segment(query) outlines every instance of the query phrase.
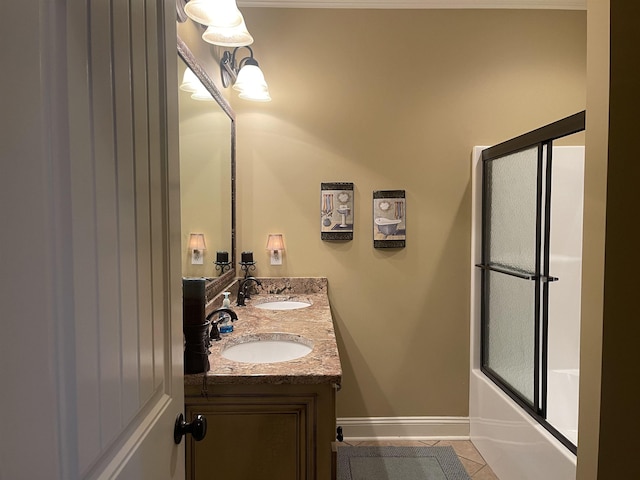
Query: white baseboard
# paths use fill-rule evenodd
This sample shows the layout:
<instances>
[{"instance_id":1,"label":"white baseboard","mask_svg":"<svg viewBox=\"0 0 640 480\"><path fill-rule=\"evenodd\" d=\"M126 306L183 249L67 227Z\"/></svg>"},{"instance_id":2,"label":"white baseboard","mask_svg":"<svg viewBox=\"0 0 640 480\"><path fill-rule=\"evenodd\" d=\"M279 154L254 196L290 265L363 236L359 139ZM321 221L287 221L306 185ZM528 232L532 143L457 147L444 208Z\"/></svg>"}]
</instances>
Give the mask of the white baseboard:
<instances>
[{"instance_id":1,"label":"white baseboard","mask_svg":"<svg viewBox=\"0 0 640 480\"><path fill-rule=\"evenodd\" d=\"M469 417L344 417L337 419L337 425L342 428L345 440L359 441L374 440L439 440L444 439L469 440Z\"/></svg>"}]
</instances>

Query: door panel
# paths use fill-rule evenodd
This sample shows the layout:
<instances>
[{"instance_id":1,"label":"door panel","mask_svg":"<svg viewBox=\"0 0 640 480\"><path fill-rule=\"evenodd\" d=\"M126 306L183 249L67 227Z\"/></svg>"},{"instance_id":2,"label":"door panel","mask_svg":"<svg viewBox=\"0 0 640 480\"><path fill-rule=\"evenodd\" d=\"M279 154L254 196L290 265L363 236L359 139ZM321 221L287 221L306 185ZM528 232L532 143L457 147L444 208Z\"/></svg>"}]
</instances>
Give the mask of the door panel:
<instances>
[{"instance_id":1,"label":"door panel","mask_svg":"<svg viewBox=\"0 0 640 480\"><path fill-rule=\"evenodd\" d=\"M0 347L3 368L11 368L12 376L2 377L3 388L11 392L2 403L3 411L13 418L4 424L9 433L0 443L0 478L63 480L103 478L164 480L184 478L184 442L177 446L172 439L176 415L183 411L181 287L175 5L171 0L63 0L27 2L8 11L7 21L20 21L6 32L18 43L28 36L18 67L29 80L26 89L8 93L17 99L9 103L18 128L0 134L3 145L12 145L15 155L10 164L3 161L3 210L12 214L3 225L20 246L20 255L32 251L34 257L3 263L3 272L12 280L2 297L3 323L7 325Z\"/></svg>"},{"instance_id":2,"label":"door panel","mask_svg":"<svg viewBox=\"0 0 640 480\"><path fill-rule=\"evenodd\" d=\"M486 163L487 195L487 237L488 261L492 264L501 265L514 270L530 272L535 272L536 253L537 175L538 147L533 147Z\"/></svg>"},{"instance_id":3,"label":"door panel","mask_svg":"<svg viewBox=\"0 0 640 480\"><path fill-rule=\"evenodd\" d=\"M486 271L486 278L489 294L487 305L485 359L488 366L532 405L534 404L535 357L534 353L535 337L535 311L533 304L535 297L535 284L531 280L523 279L492 271Z\"/></svg>"},{"instance_id":4,"label":"door panel","mask_svg":"<svg viewBox=\"0 0 640 480\"><path fill-rule=\"evenodd\" d=\"M173 443L173 427L176 415L183 410L180 261L179 183L177 144L177 122L174 6L171 2L122 0L96 1L87 2L88 66L85 111L72 110L70 115L88 116L87 138L78 141L89 155L75 158L72 168L73 243L88 245L81 258L77 258L74 283L83 314L76 318L78 332L76 354L78 378L78 473L85 478L184 478L184 446Z\"/></svg>"},{"instance_id":5,"label":"door panel","mask_svg":"<svg viewBox=\"0 0 640 480\"><path fill-rule=\"evenodd\" d=\"M5 254L1 260L4 277L1 294L3 333L0 337L3 431L10 432L0 439L0 479L76 480L81 478L184 479L184 446L173 442L174 419L183 409L179 189L177 114L175 3L170 0L62 0L9 3L0 22L12 45L2 51L3 63L20 72L20 81L2 90L2 104L12 116L0 133L0 141L11 158L3 156L0 194L3 219L0 235Z\"/></svg>"},{"instance_id":6,"label":"door panel","mask_svg":"<svg viewBox=\"0 0 640 480\"><path fill-rule=\"evenodd\" d=\"M482 368L517 394L521 400L535 409L538 404L538 359L536 347L539 333L538 328L539 265L540 213L541 208L539 176L543 146L539 144L484 161L484 184L483 263L486 269L483 276L483 352Z\"/></svg>"}]
</instances>

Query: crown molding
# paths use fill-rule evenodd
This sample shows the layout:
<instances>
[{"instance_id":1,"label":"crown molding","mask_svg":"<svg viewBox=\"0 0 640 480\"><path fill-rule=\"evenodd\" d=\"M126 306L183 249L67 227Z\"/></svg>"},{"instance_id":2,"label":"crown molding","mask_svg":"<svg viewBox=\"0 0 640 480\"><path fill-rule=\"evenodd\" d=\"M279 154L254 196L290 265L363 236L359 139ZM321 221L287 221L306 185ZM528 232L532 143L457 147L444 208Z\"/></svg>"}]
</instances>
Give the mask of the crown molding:
<instances>
[{"instance_id":1,"label":"crown molding","mask_svg":"<svg viewBox=\"0 0 640 480\"><path fill-rule=\"evenodd\" d=\"M351 0L347 1L333 0L238 0L238 5L242 7L307 8L339 8L352 9L356 8L371 9L544 9L567 10L587 10L586 0Z\"/></svg>"}]
</instances>

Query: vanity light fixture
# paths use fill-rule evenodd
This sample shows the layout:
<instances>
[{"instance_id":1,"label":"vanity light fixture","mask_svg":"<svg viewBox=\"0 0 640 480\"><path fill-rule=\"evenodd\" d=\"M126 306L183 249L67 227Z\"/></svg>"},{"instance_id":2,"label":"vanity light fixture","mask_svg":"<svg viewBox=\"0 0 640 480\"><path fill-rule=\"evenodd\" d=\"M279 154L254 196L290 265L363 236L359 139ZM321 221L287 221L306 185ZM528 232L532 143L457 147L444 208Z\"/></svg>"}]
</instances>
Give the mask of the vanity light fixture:
<instances>
[{"instance_id":1,"label":"vanity light fixture","mask_svg":"<svg viewBox=\"0 0 640 480\"><path fill-rule=\"evenodd\" d=\"M189 241L189 249L192 253L191 264L203 264L203 252L206 248L204 234L200 233L191 233Z\"/></svg>"},{"instance_id":2,"label":"vanity light fixture","mask_svg":"<svg viewBox=\"0 0 640 480\"><path fill-rule=\"evenodd\" d=\"M249 45L253 43L253 38L248 31L243 17L236 4L236 0L191 0L184 6L184 10L187 16L196 22L208 27L202 36L203 40L209 43L225 47L236 47Z\"/></svg>"},{"instance_id":3,"label":"vanity light fixture","mask_svg":"<svg viewBox=\"0 0 640 480\"><path fill-rule=\"evenodd\" d=\"M233 47L247 46L253 43L253 38L249 32L243 19L239 25L232 27L224 27L208 26L201 38L206 42L219 46L232 48Z\"/></svg>"},{"instance_id":4,"label":"vanity light fixture","mask_svg":"<svg viewBox=\"0 0 640 480\"><path fill-rule=\"evenodd\" d=\"M282 255L281 251L284 251L284 243L282 234L269 234L266 248L271 252L271 265L282 265Z\"/></svg>"},{"instance_id":5,"label":"vanity light fixture","mask_svg":"<svg viewBox=\"0 0 640 480\"><path fill-rule=\"evenodd\" d=\"M253 56L253 50L248 46L243 46L249 50L250 56L243 58L237 62L236 55L239 47L234 48L233 52L225 51L220 62L221 77L222 85L226 88L233 82L233 88L239 92L239 97L248 100L260 102L266 102L271 101L264 75L259 67L258 63Z\"/></svg>"},{"instance_id":6,"label":"vanity light fixture","mask_svg":"<svg viewBox=\"0 0 640 480\"><path fill-rule=\"evenodd\" d=\"M235 0L189 0L184 7L184 11L189 18L203 25L225 28L229 28L237 26L243 21L242 15L238 8Z\"/></svg>"}]
</instances>

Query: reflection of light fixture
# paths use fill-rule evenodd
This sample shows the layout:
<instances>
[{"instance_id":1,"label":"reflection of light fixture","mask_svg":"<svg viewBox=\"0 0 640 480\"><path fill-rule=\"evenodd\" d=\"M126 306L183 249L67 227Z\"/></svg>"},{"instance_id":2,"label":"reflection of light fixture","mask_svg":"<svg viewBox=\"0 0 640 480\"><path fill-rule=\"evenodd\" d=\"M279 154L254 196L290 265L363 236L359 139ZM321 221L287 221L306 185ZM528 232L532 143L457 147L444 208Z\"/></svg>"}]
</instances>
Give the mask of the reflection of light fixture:
<instances>
[{"instance_id":1,"label":"reflection of light fixture","mask_svg":"<svg viewBox=\"0 0 640 480\"><path fill-rule=\"evenodd\" d=\"M206 250L206 246L204 236L204 234L198 233L191 233L189 241L189 248L192 252L192 257L191 264L203 264L203 251Z\"/></svg>"},{"instance_id":2,"label":"reflection of light fixture","mask_svg":"<svg viewBox=\"0 0 640 480\"><path fill-rule=\"evenodd\" d=\"M184 72L182 82L179 88L184 91L189 92L196 92L201 85L202 85L200 81L195 74L190 68L186 68Z\"/></svg>"},{"instance_id":3,"label":"reflection of light fixture","mask_svg":"<svg viewBox=\"0 0 640 480\"><path fill-rule=\"evenodd\" d=\"M182 82L179 88L184 91L192 93L191 98L195 100L204 101L213 101L214 99L211 94L201 82L194 72L190 68L186 68L184 73Z\"/></svg>"},{"instance_id":4,"label":"reflection of light fixture","mask_svg":"<svg viewBox=\"0 0 640 480\"><path fill-rule=\"evenodd\" d=\"M271 251L271 265L282 265L282 256L281 252L284 248L283 234L269 234L268 239L267 246L267 250Z\"/></svg>"},{"instance_id":5,"label":"reflection of light fixture","mask_svg":"<svg viewBox=\"0 0 640 480\"><path fill-rule=\"evenodd\" d=\"M237 50L241 47L236 47L232 53L225 51L220 62L221 76L223 86L228 87L232 80L234 83L233 88L239 92L239 97L244 99L261 102L267 102L271 100L268 90L268 86L256 60L253 58L253 51L250 47L244 46L250 51L250 56L244 58L237 63L236 56Z\"/></svg>"},{"instance_id":6,"label":"reflection of light fixture","mask_svg":"<svg viewBox=\"0 0 640 480\"><path fill-rule=\"evenodd\" d=\"M202 87L192 94L191 97L193 100L204 101L214 101L214 99L210 92L203 86Z\"/></svg>"}]
</instances>

